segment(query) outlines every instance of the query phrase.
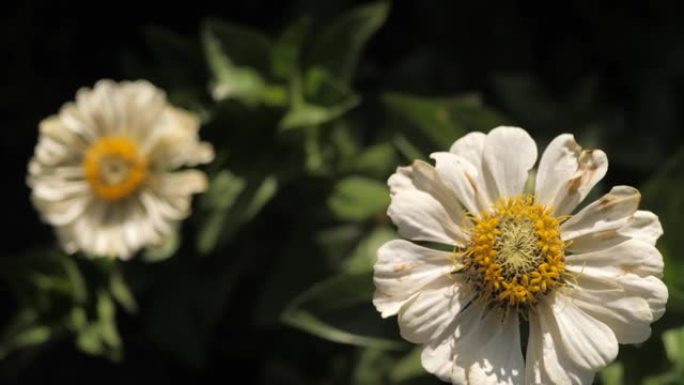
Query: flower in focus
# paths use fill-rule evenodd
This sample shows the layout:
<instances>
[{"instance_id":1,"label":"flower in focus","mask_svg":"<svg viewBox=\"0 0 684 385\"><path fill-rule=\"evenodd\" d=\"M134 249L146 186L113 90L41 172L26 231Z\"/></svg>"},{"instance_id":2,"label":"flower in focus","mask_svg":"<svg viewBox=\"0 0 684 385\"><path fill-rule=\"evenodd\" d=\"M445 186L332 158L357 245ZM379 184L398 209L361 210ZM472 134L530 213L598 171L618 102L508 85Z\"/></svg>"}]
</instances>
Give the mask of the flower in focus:
<instances>
[{"instance_id":1,"label":"flower in focus","mask_svg":"<svg viewBox=\"0 0 684 385\"><path fill-rule=\"evenodd\" d=\"M396 314L403 338L423 346L421 358L424 369L453 384L591 384L595 373L616 358L619 343L633 344L645 341L650 336L650 324L662 316L669 292L660 279L664 260L654 244L663 232L656 214L638 209L640 193L632 187L618 186L599 199L572 214L593 187L605 176L608 164L604 151L582 149L568 133L555 138L544 151L535 173L531 171L538 158L534 140L521 128L499 127L486 134L473 132L456 141L448 152L432 153L435 165L420 161L399 169L388 180L392 199L388 213L404 240L390 240L379 249L374 270L375 294L373 303L384 318ZM521 347L521 326L529 329L525 359Z\"/></svg>"},{"instance_id":2,"label":"flower in focus","mask_svg":"<svg viewBox=\"0 0 684 385\"><path fill-rule=\"evenodd\" d=\"M108 80L101 80L91 89L83 88L78 91L75 102L66 103L57 115L51 116L41 122L39 141L29 165L28 183L32 190L32 200L44 221L54 226L63 248L70 253L80 250L88 255L129 258L142 247L160 244L171 235L177 222L187 217L190 212L192 194L203 192L208 187L205 173L194 169L176 170L184 166L193 166L212 161L214 154L210 144L198 141L199 120L189 112L169 105L163 92L146 81L116 83Z\"/></svg>"}]
</instances>

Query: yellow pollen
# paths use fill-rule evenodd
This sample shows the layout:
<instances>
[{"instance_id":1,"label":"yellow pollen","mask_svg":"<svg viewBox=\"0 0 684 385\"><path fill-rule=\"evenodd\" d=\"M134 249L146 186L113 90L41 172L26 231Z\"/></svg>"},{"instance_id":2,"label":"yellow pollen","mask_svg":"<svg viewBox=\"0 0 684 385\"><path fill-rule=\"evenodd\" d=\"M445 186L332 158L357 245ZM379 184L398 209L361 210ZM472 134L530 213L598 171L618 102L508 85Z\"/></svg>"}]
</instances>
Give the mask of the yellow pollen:
<instances>
[{"instance_id":1,"label":"yellow pollen","mask_svg":"<svg viewBox=\"0 0 684 385\"><path fill-rule=\"evenodd\" d=\"M82 161L85 177L95 195L105 200L116 201L126 198L133 194L145 180L148 169L148 160L139 150L137 145L131 140L125 137L109 136L100 139L89 147Z\"/></svg>"},{"instance_id":2,"label":"yellow pollen","mask_svg":"<svg viewBox=\"0 0 684 385\"><path fill-rule=\"evenodd\" d=\"M481 298L493 305L509 308L516 308L535 305L539 298L564 284L564 254L566 245L560 238L560 220L552 216L550 209L534 201L533 196L517 196L510 198L500 198L490 210L481 213L470 230L470 241L463 255L463 261L468 279L479 293Z\"/></svg>"}]
</instances>

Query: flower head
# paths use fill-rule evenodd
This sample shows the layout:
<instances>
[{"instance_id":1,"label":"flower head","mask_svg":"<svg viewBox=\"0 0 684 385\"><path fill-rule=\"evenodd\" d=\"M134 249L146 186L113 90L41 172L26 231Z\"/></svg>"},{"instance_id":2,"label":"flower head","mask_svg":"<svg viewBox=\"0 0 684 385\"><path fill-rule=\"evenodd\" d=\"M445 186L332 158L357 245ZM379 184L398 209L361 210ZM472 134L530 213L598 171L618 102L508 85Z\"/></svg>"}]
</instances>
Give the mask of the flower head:
<instances>
[{"instance_id":1,"label":"flower head","mask_svg":"<svg viewBox=\"0 0 684 385\"><path fill-rule=\"evenodd\" d=\"M384 318L397 314L402 337L423 346L422 365L441 379L457 384L591 384L595 373L616 358L619 343L630 344L642 342L650 336L650 324L663 315L668 292L660 278L664 260L654 245L663 231L656 215L638 209L640 193L632 187L620 186L573 214L594 185L600 181L607 171L607 157L601 150L583 150L568 133L557 137L548 145L536 169L537 149L531 137L521 128L497 127L487 134L473 132L456 141L448 152L433 153L434 166L420 160L400 169L388 179L392 199L388 213L404 240L390 240L379 249L374 276L376 291L373 302ZM521 347L521 326L529 328L525 360Z\"/></svg>"},{"instance_id":2,"label":"flower head","mask_svg":"<svg viewBox=\"0 0 684 385\"><path fill-rule=\"evenodd\" d=\"M63 248L68 252L82 251L88 255L128 258L142 247L160 244L171 234L176 223L189 215L192 194L204 191L207 186L206 176L198 170L176 170L183 166L190 166L210 162L213 158L213 149L208 143L200 142L198 136L199 120L189 112L169 105L163 92L146 81L124 82L118 83L105 80L98 82L93 89L83 88L77 92L76 101L65 104L57 115L51 116L41 122L39 141L29 165L28 183L32 190L32 201L41 214L44 221L54 226Z\"/></svg>"}]
</instances>

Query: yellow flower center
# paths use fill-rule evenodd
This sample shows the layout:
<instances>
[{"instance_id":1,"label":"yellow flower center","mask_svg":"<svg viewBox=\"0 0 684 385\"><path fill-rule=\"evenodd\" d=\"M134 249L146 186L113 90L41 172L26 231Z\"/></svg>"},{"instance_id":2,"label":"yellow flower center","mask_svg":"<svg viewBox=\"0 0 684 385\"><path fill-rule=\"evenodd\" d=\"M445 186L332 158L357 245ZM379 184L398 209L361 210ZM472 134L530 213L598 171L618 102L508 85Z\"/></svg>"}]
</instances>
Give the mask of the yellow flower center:
<instances>
[{"instance_id":1,"label":"yellow flower center","mask_svg":"<svg viewBox=\"0 0 684 385\"><path fill-rule=\"evenodd\" d=\"M131 140L124 137L111 136L102 138L90 146L86 152L82 163L86 179L89 183L95 195L105 200L116 201L126 198L135 192L145 180L148 169L148 160L139 150L137 145Z\"/></svg>"},{"instance_id":2,"label":"yellow flower center","mask_svg":"<svg viewBox=\"0 0 684 385\"><path fill-rule=\"evenodd\" d=\"M493 305L516 308L535 304L539 297L547 294L564 283L564 251L566 246L560 237L560 221L552 216L548 208L538 203L530 196L517 196L512 198L500 198L493 206L491 210L482 212L479 218L475 218L475 224L470 230L470 241L463 255L466 276L484 300Z\"/></svg>"}]
</instances>

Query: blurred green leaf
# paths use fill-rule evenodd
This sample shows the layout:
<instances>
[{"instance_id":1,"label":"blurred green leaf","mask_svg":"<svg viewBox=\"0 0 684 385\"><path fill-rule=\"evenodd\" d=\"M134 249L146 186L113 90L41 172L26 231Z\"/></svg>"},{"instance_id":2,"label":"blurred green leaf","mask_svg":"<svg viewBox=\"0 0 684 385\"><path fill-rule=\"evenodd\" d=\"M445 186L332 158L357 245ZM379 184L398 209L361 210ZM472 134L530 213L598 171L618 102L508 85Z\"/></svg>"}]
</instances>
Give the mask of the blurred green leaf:
<instances>
[{"instance_id":1,"label":"blurred green leaf","mask_svg":"<svg viewBox=\"0 0 684 385\"><path fill-rule=\"evenodd\" d=\"M111 273L109 289L112 297L129 313L136 313L138 308L136 301L127 284L120 266L116 266Z\"/></svg>"},{"instance_id":2,"label":"blurred green leaf","mask_svg":"<svg viewBox=\"0 0 684 385\"><path fill-rule=\"evenodd\" d=\"M404 158L408 162L412 162L415 160L427 160L428 158L426 155L408 140L405 135L401 134L396 134L393 138L392 142L399 152Z\"/></svg>"},{"instance_id":3,"label":"blurred green leaf","mask_svg":"<svg viewBox=\"0 0 684 385\"><path fill-rule=\"evenodd\" d=\"M309 19L301 18L290 25L280 36L275 43L271 53L271 71L275 76L284 80L288 80L299 71L300 58L303 41L309 27Z\"/></svg>"},{"instance_id":4,"label":"blurred green leaf","mask_svg":"<svg viewBox=\"0 0 684 385\"><path fill-rule=\"evenodd\" d=\"M366 348L361 350L358 362L353 373L352 384L355 385L373 385L382 384L387 382L387 374L393 364L393 360L384 350L373 348Z\"/></svg>"},{"instance_id":5,"label":"blurred green leaf","mask_svg":"<svg viewBox=\"0 0 684 385\"><path fill-rule=\"evenodd\" d=\"M359 100L349 99L341 104L330 107L324 107L305 103L290 110L283 118L280 124L283 129L290 129L298 127L315 126L331 121L341 116L357 104Z\"/></svg>"},{"instance_id":6,"label":"blurred green leaf","mask_svg":"<svg viewBox=\"0 0 684 385\"><path fill-rule=\"evenodd\" d=\"M356 327L370 328L372 322L361 317L353 310L354 306L360 304L369 305L374 289L371 272L360 274L343 274L318 283L294 299L281 315L282 321L289 325L325 339L339 343L372 347L379 349L400 349L405 346L402 342L384 338L374 337L349 331L336 326L333 322L339 322L344 323L345 319L330 314L343 314L347 317L346 321L351 321L351 317L357 321L361 321ZM376 318L376 322L381 323L377 314L373 314Z\"/></svg>"},{"instance_id":7,"label":"blurred green leaf","mask_svg":"<svg viewBox=\"0 0 684 385\"><path fill-rule=\"evenodd\" d=\"M428 374L423 367L421 361L421 355L423 348L421 347L416 347L398 361L395 364L390 374L390 378L392 382L401 383L418 377L425 376Z\"/></svg>"},{"instance_id":8,"label":"blurred green leaf","mask_svg":"<svg viewBox=\"0 0 684 385\"><path fill-rule=\"evenodd\" d=\"M349 273L360 273L372 271L376 258L377 249L383 244L388 241L397 238L396 232L392 229L388 227L381 226L374 229L363 239L359 242L352 253L344 264L344 269Z\"/></svg>"},{"instance_id":9,"label":"blurred green leaf","mask_svg":"<svg viewBox=\"0 0 684 385\"><path fill-rule=\"evenodd\" d=\"M165 239L161 245L156 245L147 247L142 254L142 258L147 262L154 263L163 261L175 254L181 244L181 235L178 226L171 232L170 236Z\"/></svg>"},{"instance_id":10,"label":"blurred green leaf","mask_svg":"<svg viewBox=\"0 0 684 385\"><path fill-rule=\"evenodd\" d=\"M396 168L398 164L398 159L396 151L394 147L391 143L382 143L368 147L356 157L353 162L352 168L355 172L379 178L387 178Z\"/></svg>"},{"instance_id":11,"label":"blurred green leaf","mask_svg":"<svg viewBox=\"0 0 684 385\"><path fill-rule=\"evenodd\" d=\"M666 353L669 360L680 370L684 373L684 328L680 328L678 329L673 329L663 332L662 338Z\"/></svg>"},{"instance_id":12,"label":"blurred green leaf","mask_svg":"<svg viewBox=\"0 0 684 385\"><path fill-rule=\"evenodd\" d=\"M336 80L325 70L319 67L313 67L306 72L303 80L296 76L291 79L290 90L290 98L291 104L290 109L282 119L280 123L281 129L286 130L296 128L316 126L329 122L340 117L360 103L360 98L345 85Z\"/></svg>"},{"instance_id":13,"label":"blurred green leaf","mask_svg":"<svg viewBox=\"0 0 684 385\"><path fill-rule=\"evenodd\" d=\"M624 370L623 366L620 362L616 362L601 370L600 375L601 380L603 385L623 385Z\"/></svg>"},{"instance_id":14,"label":"blurred green leaf","mask_svg":"<svg viewBox=\"0 0 684 385\"><path fill-rule=\"evenodd\" d=\"M651 210L658 215L664 230L664 234L657 244L664 257L664 280L667 284L670 291L670 300L667 308L675 309L679 312L684 312L684 275L680 272L684 271L684 261L676 251L684 249L684 239L677 233L676 229L684 228L684 218L681 214L684 210L684 196L681 192L684 188L684 149L682 149L653 177L641 187L644 208Z\"/></svg>"},{"instance_id":15,"label":"blurred green leaf","mask_svg":"<svg viewBox=\"0 0 684 385\"><path fill-rule=\"evenodd\" d=\"M251 220L275 194L278 186L277 179L273 176L267 176L262 179L250 180L236 176L227 170L223 170L216 175L201 202L200 208L207 216L199 230L197 242L197 249L202 254L211 253L218 245L228 241L241 225Z\"/></svg>"},{"instance_id":16,"label":"blurred green leaf","mask_svg":"<svg viewBox=\"0 0 684 385\"><path fill-rule=\"evenodd\" d=\"M269 84L263 76L269 69L271 44L267 38L254 31L231 24L224 23L214 20L209 20L203 25L202 38L206 59L212 74L213 78L210 88L213 98L218 101L226 99L235 98L249 105L255 105L261 103L272 105L284 105L286 101L286 92L284 87Z\"/></svg>"},{"instance_id":17,"label":"blurred green leaf","mask_svg":"<svg viewBox=\"0 0 684 385\"><path fill-rule=\"evenodd\" d=\"M208 190L205 195L201 198L200 209L208 213L208 215L198 232L197 247L200 252L204 254L211 252L215 247L228 220L227 214L236 201L239 195L246 188L246 183L244 179L237 176L227 170L221 170L212 180Z\"/></svg>"},{"instance_id":18,"label":"blurred green leaf","mask_svg":"<svg viewBox=\"0 0 684 385\"><path fill-rule=\"evenodd\" d=\"M312 66L322 66L336 78L346 83L352 79L360 54L367 42L384 23L389 11L389 2L382 1L360 6L344 14L338 18L317 35L310 50L307 62Z\"/></svg>"},{"instance_id":19,"label":"blurred green leaf","mask_svg":"<svg viewBox=\"0 0 684 385\"><path fill-rule=\"evenodd\" d=\"M96 319L84 325L79 329L74 330L77 335L76 344L79 349L88 354L97 355L102 355L114 360L118 360L122 358L123 354L123 346L116 325L116 311L114 303L110 295L104 291L98 291L96 299Z\"/></svg>"},{"instance_id":20,"label":"blurred green leaf","mask_svg":"<svg viewBox=\"0 0 684 385\"><path fill-rule=\"evenodd\" d=\"M0 346L0 359L3 359L13 352L23 348L39 345L47 341L52 336L52 331L50 327L39 324L38 314L32 309L24 309L16 314L14 318L4 329Z\"/></svg>"},{"instance_id":21,"label":"blurred green leaf","mask_svg":"<svg viewBox=\"0 0 684 385\"><path fill-rule=\"evenodd\" d=\"M397 122L408 126L408 132L416 133L429 140L439 148L448 149L454 141L469 131L487 131L496 126L501 124L503 119L499 114L484 105L477 95L468 95L446 98L429 98L397 93L384 93L382 100L390 115Z\"/></svg>"},{"instance_id":22,"label":"blurred green leaf","mask_svg":"<svg viewBox=\"0 0 684 385\"><path fill-rule=\"evenodd\" d=\"M388 190L385 184L370 178L358 176L350 176L339 181L336 185L333 192L328 201L328 206L333 213L342 220L357 221L365 220L379 213L384 212L389 204L390 199Z\"/></svg>"}]
</instances>

